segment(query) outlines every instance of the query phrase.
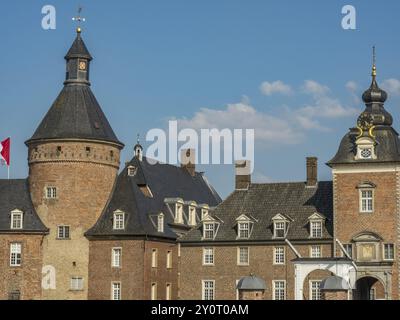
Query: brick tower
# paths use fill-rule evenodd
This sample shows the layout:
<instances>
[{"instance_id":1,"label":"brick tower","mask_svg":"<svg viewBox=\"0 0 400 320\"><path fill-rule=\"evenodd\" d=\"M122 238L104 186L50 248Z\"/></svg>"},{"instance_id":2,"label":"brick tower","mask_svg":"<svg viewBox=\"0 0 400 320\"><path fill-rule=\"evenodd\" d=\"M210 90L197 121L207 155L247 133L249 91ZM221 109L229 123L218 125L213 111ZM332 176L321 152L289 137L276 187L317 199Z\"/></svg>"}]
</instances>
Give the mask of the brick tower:
<instances>
[{"instance_id":1,"label":"brick tower","mask_svg":"<svg viewBox=\"0 0 400 320\"><path fill-rule=\"evenodd\" d=\"M29 177L29 186L33 204L42 221L51 230L43 241L43 266L54 266L56 273L56 288L42 288L42 299L87 299L89 243L84 234L98 219L109 197L118 172L120 161L120 152L123 146L114 133L90 88L89 76L91 57L81 36L81 29L78 27L76 38L66 56L66 78L63 89L33 135L26 143L28 147Z\"/></svg>"},{"instance_id":2,"label":"brick tower","mask_svg":"<svg viewBox=\"0 0 400 320\"><path fill-rule=\"evenodd\" d=\"M338 240L335 251L338 256L342 254L340 249L341 245L353 259L357 267L356 276L356 287L353 291L353 298L365 300L376 299L399 299L398 258L397 250L399 238L400 209L399 205L400 177L400 143L398 134L392 126L393 118L383 106L387 98L387 93L378 87L376 76L375 61L372 72L372 82L370 88L364 92L362 97L366 107L359 117L355 128L351 128L342 140L336 155L328 164L332 169L333 177L334 207L334 237Z\"/></svg>"}]
</instances>

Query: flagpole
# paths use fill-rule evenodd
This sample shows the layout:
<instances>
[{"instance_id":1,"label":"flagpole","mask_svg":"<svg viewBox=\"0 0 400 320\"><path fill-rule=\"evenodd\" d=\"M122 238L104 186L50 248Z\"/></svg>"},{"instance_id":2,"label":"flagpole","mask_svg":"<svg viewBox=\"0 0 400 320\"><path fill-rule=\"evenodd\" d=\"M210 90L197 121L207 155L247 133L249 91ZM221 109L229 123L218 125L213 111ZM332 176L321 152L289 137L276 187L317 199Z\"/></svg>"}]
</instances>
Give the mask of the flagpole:
<instances>
[{"instance_id":1,"label":"flagpole","mask_svg":"<svg viewBox=\"0 0 400 320\"><path fill-rule=\"evenodd\" d=\"M10 178L10 165L7 166L8 170L8 181Z\"/></svg>"}]
</instances>

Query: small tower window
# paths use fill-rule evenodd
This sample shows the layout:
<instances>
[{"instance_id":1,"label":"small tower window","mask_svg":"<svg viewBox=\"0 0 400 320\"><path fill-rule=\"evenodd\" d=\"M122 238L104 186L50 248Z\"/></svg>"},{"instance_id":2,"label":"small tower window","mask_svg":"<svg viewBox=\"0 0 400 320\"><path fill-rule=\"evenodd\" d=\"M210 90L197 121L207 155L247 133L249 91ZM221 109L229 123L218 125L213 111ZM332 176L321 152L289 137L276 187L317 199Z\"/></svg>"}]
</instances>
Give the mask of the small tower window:
<instances>
[{"instance_id":1,"label":"small tower window","mask_svg":"<svg viewBox=\"0 0 400 320\"><path fill-rule=\"evenodd\" d=\"M134 176L136 173L136 167L134 166L129 166L127 170L128 172L128 176Z\"/></svg>"},{"instance_id":2,"label":"small tower window","mask_svg":"<svg viewBox=\"0 0 400 320\"><path fill-rule=\"evenodd\" d=\"M360 152L361 158L366 159L371 159L372 157L372 149L370 148L361 148Z\"/></svg>"},{"instance_id":3,"label":"small tower window","mask_svg":"<svg viewBox=\"0 0 400 320\"><path fill-rule=\"evenodd\" d=\"M110 158L113 159L114 155L114 153L111 149L110 154Z\"/></svg>"},{"instance_id":4,"label":"small tower window","mask_svg":"<svg viewBox=\"0 0 400 320\"><path fill-rule=\"evenodd\" d=\"M55 187L46 187L46 198L49 199L53 199L57 198L57 188Z\"/></svg>"},{"instance_id":5,"label":"small tower window","mask_svg":"<svg viewBox=\"0 0 400 320\"><path fill-rule=\"evenodd\" d=\"M86 147L86 153L89 154L90 154L91 150L91 148L90 147Z\"/></svg>"}]
</instances>

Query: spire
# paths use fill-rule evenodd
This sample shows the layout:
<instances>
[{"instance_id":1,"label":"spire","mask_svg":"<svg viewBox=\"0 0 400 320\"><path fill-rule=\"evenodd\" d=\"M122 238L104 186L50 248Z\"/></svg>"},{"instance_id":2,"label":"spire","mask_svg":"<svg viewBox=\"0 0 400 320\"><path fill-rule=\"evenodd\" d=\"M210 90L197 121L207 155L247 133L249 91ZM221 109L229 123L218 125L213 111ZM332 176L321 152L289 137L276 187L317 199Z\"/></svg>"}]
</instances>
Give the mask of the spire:
<instances>
[{"instance_id":1,"label":"spire","mask_svg":"<svg viewBox=\"0 0 400 320\"><path fill-rule=\"evenodd\" d=\"M137 142L135 146L134 147L134 151L135 157L136 157L141 161L142 161L143 153L143 148L141 144L140 143L140 134L137 134Z\"/></svg>"},{"instance_id":2,"label":"spire","mask_svg":"<svg viewBox=\"0 0 400 320\"><path fill-rule=\"evenodd\" d=\"M372 71L371 75L372 77L372 81L370 87L363 93L362 98L365 104L366 104L366 108L362 115L365 117L365 114L369 115L372 119L371 125L392 125L393 119L391 115L386 111L384 107L384 103L387 99L387 93L378 86L377 80L376 53L375 46L373 46L372 63Z\"/></svg>"}]
</instances>

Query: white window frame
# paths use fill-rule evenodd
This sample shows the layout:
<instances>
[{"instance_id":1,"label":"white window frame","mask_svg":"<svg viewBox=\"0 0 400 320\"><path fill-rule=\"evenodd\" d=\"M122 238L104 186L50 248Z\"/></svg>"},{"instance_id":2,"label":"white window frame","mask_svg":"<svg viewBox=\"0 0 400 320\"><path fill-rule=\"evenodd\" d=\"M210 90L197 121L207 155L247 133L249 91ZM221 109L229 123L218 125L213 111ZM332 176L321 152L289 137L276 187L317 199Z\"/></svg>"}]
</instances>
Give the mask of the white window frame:
<instances>
[{"instance_id":1,"label":"white window frame","mask_svg":"<svg viewBox=\"0 0 400 320\"><path fill-rule=\"evenodd\" d=\"M57 197L57 187L53 186L47 186L45 189L45 198L48 199L56 199Z\"/></svg>"},{"instance_id":2,"label":"white window frame","mask_svg":"<svg viewBox=\"0 0 400 320\"><path fill-rule=\"evenodd\" d=\"M211 247L204 247L203 250L203 265L206 266L214 266L215 260L215 248Z\"/></svg>"},{"instance_id":3,"label":"white window frame","mask_svg":"<svg viewBox=\"0 0 400 320\"><path fill-rule=\"evenodd\" d=\"M273 264L276 265L285 265L286 261L285 253L285 247L283 246L277 246L273 248L274 252L274 257ZM282 250L282 252L278 252L278 250Z\"/></svg>"},{"instance_id":4,"label":"white window frame","mask_svg":"<svg viewBox=\"0 0 400 320\"><path fill-rule=\"evenodd\" d=\"M70 278L70 290L73 291L80 291L84 290L84 281L83 277L78 276L74 276Z\"/></svg>"},{"instance_id":5,"label":"white window frame","mask_svg":"<svg viewBox=\"0 0 400 320\"><path fill-rule=\"evenodd\" d=\"M310 280L309 283L309 300L322 300L321 291L320 292L320 287L322 280ZM318 288L314 288L313 284L316 284L314 283L318 283ZM313 299L314 295L314 291L317 299Z\"/></svg>"},{"instance_id":6,"label":"white window frame","mask_svg":"<svg viewBox=\"0 0 400 320\"><path fill-rule=\"evenodd\" d=\"M172 269L172 265L173 255L172 250L167 250L166 259L166 268L168 269Z\"/></svg>"},{"instance_id":7,"label":"white window frame","mask_svg":"<svg viewBox=\"0 0 400 320\"><path fill-rule=\"evenodd\" d=\"M183 204L179 202L175 204L175 220L174 222L178 224L182 224L183 222Z\"/></svg>"},{"instance_id":8,"label":"white window frame","mask_svg":"<svg viewBox=\"0 0 400 320\"><path fill-rule=\"evenodd\" d=\"M158 249L154 248L153 247L151 254L151 267L153 268L157 268L158 266Z\"/></svg>"},{"instance_id":9,"label":"white window frame","mask_svg":"<svg viewBox=\"0 0 400 320\"><path fill-rule=\"evenodd\" d=\"M237 247L237 265L240 266L247 266L249 265L250 257L250 248L246 246L239 246L241 247ZM242 261L241 259L243 255L241 253L243 248L244 249L248 252L246 253L247 259L247 261Z\"/></svg>"},{"instance_id":10,"label":"white window frame","mask_svg":"<svg viewBox=\"0 0 400 320\"><path fill-rule=\"evenodd\" d=\"M196 221L196 207L192 206L189 206L188 211L189 209L189 219L188 224L191 226L195 226L197 224Z\"/></svg>"},{"instance_id":11,"label":"white window frame","mask_svg":"<svg viewBox=\"0 0 400 320\"><path fill-rule=\"evenodd\" d=\"M202 208L201 211L201 220L203 220L208 214L209 213L209 209L207 208Z\"/></svg>"},{"instance_id":12,"label":"white window frame","mask_svg":"<svg viewBox=\"0 0 400 320\"><path fill-rule=\"evenodd\" d=\"M311 245L310 248L310 258L321 258L322 256L322 246L320 245Z\"/></svg>"},{"instance_id":13,"label":"white window frame","mask_svg":"<svg viewBox=\"0 0 400 320\"><path fill-rule=\"evenodd\" d=\"M238 238L241 239L249 239L250 235L251 222L238 222ZM247 237L246 235L247 232Z\"/></svg>"},{"instance_id":14,"label":"white window frame","mask_svg":"<svg viewBox=\"0 0 400 320\"><path fill-rule=\"evenodd\" d=\"M122 248L120 247L113 247L112 250L111 259L111 263L113 268L121 268L122 266Z\"/></svg>"},{"instance_id":15,"label":"white window frame","mask_svg":"<svg viewBox=\"0 0 400 320\"><path fill-rule=\"evenodd\" d=\"M374 211L374 189L372 188L360 188L359 191L359 209L360 213L373 213ZM363 197L363 192L370 192L371 194L372 195ZM364 200L365 202L365 208L364 205Z\"/></svg>"},{"instance_id":16,"label":"white window frame","mask_svg":"<svg viewBox=\"0 0 400 320\"><path fill-rule=\"evenodd\" d=\"M22 262L22 244L18 242L12 242L9 247L10 249L10 266L13 267L17 267L21 266Z\"/></svg>"},{"instance_id":17,"label":"white window frame","mask_svg":"<svg viewBox=\"0 0 400 320\"><path fill-rule=\"evenodd\" d=\"M166 291L165 300L172 300L172 283L166 283Z\"/></svg>"},{"instance_id":18,"label":"white window frame","mask_svg":"<svg viewBox=\"0 0 400 320\"><path fill-rule=\"evenodd\" d=\"M153 282L152 284L151 282L151 289L150 287L151 293L151 300L157 300L157 294L158 289L157 282Z\"/></svg>"},{"instance_id":19,"label":"white window frame","mask_svg":"<svg viewBox=\"0 0 400 320\"><path fill-rule=\"evenodd\" d=\"M393 261L395 257L395 247L394 243L384 243L383 246L383 260L388 261ZM394 257L390 258L386 258L386 246L390 246L392 247L391 251L392 249L392 256Z\"/></svg>"},{"instance_id":20,"label":"white window frame","mask_svg":"<svg viewBox=\"0 0 400 320\"><path fill-rule=\"evenodd\" d=\"M11 212L11 218L10 229L14 230L18 230L23 229L23 212L19 210L14 210L12 211Z\"/></svg>"},{"instance_id":21,"label":"white window frame","mask_svg":"<svg viewBox=\"0 0 400 320\"><path fill-rule=\"evenodd\" d=\"M272 299L274 300L286 300L286 280L274 280L272 281L273 287L272 285L273 290L272 291ZM283 299L280 298L280 297L277 299L277 290L283 290ZM283 288L277 288L276 284L278 283L283 283Z\"/></svg>"},{"instance_id":22,"label":"white window frame","mask_svg":"<svg viewBox=\"0 0 400 320\"><path fill-rule=\"evenodd\" d=\"M274 221L274 225L273 223L274 229L274 238L281 239L282 239L286 237L286 226L287 222L285 221ZM283 230L283 235L284 236L278 236L278 230ZM283 225L283 229L282 228L278 228L278 225L281 226Z\"/></svg>"},{"instance_id":23,"label":"white window frame","mask_svg":"<svg viewBox=\"0 0 400 320\"><path fill-rule=\"evenodd\" d=\"M121 300L122 294L122 287L121 282L117 281L113 281L112 283L111 281L111 300Z\"/></svg>"},{"instance_id":24,"label":"white window frame","mask_svg":"<svg viewBox=\"0 0 400 320\"><path fill-rule=\"evenodd\" d=\"M157 216L157 231L163 233L164 231L164 215L165 214L161 213Z\"/></svg>"},{"instance_id":25,"label":"white window frame","mask_svg":"<svg viewBox=\"0 0 400 320\"><path fill-rule=\"evenodd\" d=\"M321 220L311 220L310 223L310 238L319 239L323 237L323 221ZM315 225L319 225L319 228L317 229L313 226L317 226ZM317 231L318 229L319 231L319 232ZM314 233L315 230L315 235Z\"/></svg>"},{"instance_id":26,"label":"white window frame","mask_svg":"<svg viewBox=\"0 0 400 320\"><path fill-rule=\"evenodd\" d=\"M70 239L70 226L66 225L61 225L57 226L57 239L65 240L66 239ZM66 231L67 229L68 231L67 233ZM67 235L68 232L68 236Z\"/></svg>"},{"instance_id":27,"label":"white window frame","mask_svg":"<svg viewBox=\"0 0 400 320\"><path fill-rule=\"evenodd\" d=\"M213 240L215 237L215 230L216 224L213 222L204 222L203 225L203 239ZM207 234L208 233L212 234L212 237L208 237ZM208 229L207 228L209 227L212 226L212 228Z\"/></svg>"},{"instance_id":28,"label":"white window frame","mask_svg":"<svg viewBox=\"0 0 400 320\"><path fill-rule=\"evenodd\" d=\"M202 280L202 300L215 300L215 280ZM211 293L211 297L210 295Z\"/></svg>"},{"instance_id":29,"label":"white window frame","mask_svg":"<svg viewBox=\"0 0 400 320\"><path fill-rule=\"evenodd\" d=\"M135 176L136 172L136 167L132 166L128 166L127 170L128 176Z\"/></svg>"},{"instance_id":30,"label":"white window frame","mask_svg":"<svg viewBox=\"0 0 400 320\"><path fill-rule=\"evenodd\" d=\"M113 217L113 229L116 230L124 230L125 226L125 213L119 210L115 211L114 210Z\"/></svg>"}]
</instances>

